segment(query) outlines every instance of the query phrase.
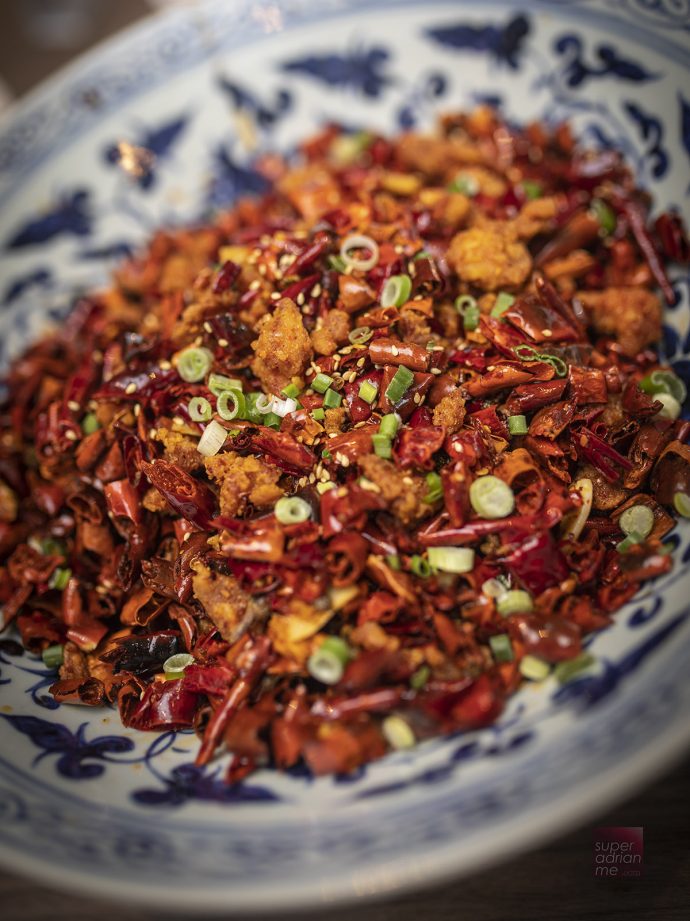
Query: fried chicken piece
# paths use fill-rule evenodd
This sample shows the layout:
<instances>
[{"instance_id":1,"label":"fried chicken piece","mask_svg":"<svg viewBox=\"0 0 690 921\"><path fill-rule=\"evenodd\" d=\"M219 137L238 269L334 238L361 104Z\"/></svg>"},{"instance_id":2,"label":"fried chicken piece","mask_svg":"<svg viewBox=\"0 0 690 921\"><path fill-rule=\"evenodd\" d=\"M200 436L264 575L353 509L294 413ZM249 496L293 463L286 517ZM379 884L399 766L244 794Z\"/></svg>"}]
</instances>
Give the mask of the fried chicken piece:
<instances>
[{"instance_id":1,"label":"fried chicken piece","mask_svg":"<svg viewBox=\"0 0 690 921\"><path fill-rule=\"evenodd\" d=\"M274 312L265 316L258 325L259 337L252 344L255 354L251 367L267 392L278 394L294 380L302 386L304 382L303 375L313 356L312 344L303 323L301 312L294 302L288 298L282 298L277 304Z\"/></svg>"},{"instance_id":2,"label":"fried chicken piece","mask_svg":"<svg viewBox=\"0 0 690 921\"><path fill-rule=\"evenodd\" d=\"M281 474L279 470L266 464L258 458L251 456L243 457L233 451L205 458L204 465L207 473L220 487L220 502L221 514L232 518L243 512L248 502L258 508L272 505L285 493L277 484Z\"/></svg>"},{"instance_id":3,"label":"fried chicken piece","mask_svg":"<svg viewBox=\"0 0 690 921\"><path fill-rule=\"evenodd\" d=\"M559 199L555 196L549 196L527 201L522 207L518 215L513 219L512 224L519 239L528 240L540 233L544 233L552 229L559 207Z\"/></svg>"},{"instance_id":4,"label":"fried chicken piece","mask_svg":"<svg viewBox=\"0 0 690 921\"><path fill-rule=\"evenodd\" d=\"M611 287L601 291L580 291L576 296L585 309L591 324L597 333L613 336L627 355L634 356L646 346L656 342L661 334L662 307L659 298L652 292L644 288L632 287Z\"/></svg>"},{"instance_id":5,"label":"fried chicken piece","mask_svg":"<svg viewBox=\"0 0 690 921\"><path fill-rule=\"evenodd\" d=\"M498 222L488 222L482 226L476 226L455 235L451 240L447 256L449 264L461 280L474 285L485 291L493 291L505 288L515 289L525 283L531 271L532 263L530 255L524 244L515 238L515 230L509 225Z\"/></svg>"},{"instance_id":6,"label":"fried chicken piece","mask_svg":"<svg viewBox=\"0 0 690 921\"><path fill-rule=\"evenodd\" d=\"M449 434L455 433L462 426L465 416L465 400L459 388L444 396L433 411L433 424L437 426L443 426Z\"/></svg>"},{"instance_id":7,"label":"fried chicken piece","mask_svg":"<svg viewBox=\"0 0 690 921\"><path fill-rule=\"evenodd\" d=\"M320 219L322 215L338 207L341 200L340 190L333 176L320 164L309 164L302 168L289 171L278 183L278 191L285 195L307 223L314 224Z\"/></svg>"},{"instance_id":8,"label":"fried chicken piece","mask_svg":"<svg viewBox=\"0 0 690 921\"><path fill-rule=\"evenodd\" d=\"M2 480L0 480L0 521L10 523L16 520L18 512L18 500L16 495L12 489Z\"/></svg>"},{"instance_id":9,"label":"fried chicken piece","mask_svg":"<svg viewBox=\"0 0 690 921\"><path fill-rule=\"evenodd\" d=\"M316 354L328 356L336 352L338 347L348 341L348 335L350 331L350 320L347 312L339 309L332 309L324 317L322 326L313 331L310 338Z\"/></svg>"},{"instance_id":10,"label":"fried chicken piece","mask_svg":"<svg viewBox=\"0 0 690 921\"><path fill-rule=\"evenodd\" d=\"M234 576L214 572L200 560L192 564L194 575L192 580L194 595L203 606L208 617L216 626L224 640L233 644L254 623L265 616L266 612L263 603L249 595L242 589Z\"/></svg>"},{"instance_id":11,"label":"fried chicken piece","mask_svg":"<svg viewBox=\"0 0 690 921\"><path fill-rule=\"evenodd\" d=\"M202 468L203 462L203 457L197 449L197 442L191 437L164 427L159 427L153 439L163 444L165 459L178 466L188 472L192 472Z\"/></svg>"},{"instance_id":12,"label":"fried chicken piece","mask_svg":"<svg viewBox=\"0 0 690 921\"><path fill-rule=\"evenodd\" d=\"M404 524L411 524L427 515L431 507L422 500L429 490L424 478L403 473L390 461L373 454L361 456L358 462L363 474L379 488L383 497L389 505L393 514Z\"/></svg>"}]
</instances>

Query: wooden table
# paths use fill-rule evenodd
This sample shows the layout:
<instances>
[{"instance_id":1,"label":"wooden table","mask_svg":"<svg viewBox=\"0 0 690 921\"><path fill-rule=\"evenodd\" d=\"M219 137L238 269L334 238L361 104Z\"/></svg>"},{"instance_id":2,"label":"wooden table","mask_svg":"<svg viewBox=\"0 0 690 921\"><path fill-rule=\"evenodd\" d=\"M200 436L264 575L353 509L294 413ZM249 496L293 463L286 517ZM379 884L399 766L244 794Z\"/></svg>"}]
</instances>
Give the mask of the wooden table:
<instances>
[{"instance_id":1,"label":"wooden table","mask_svg":"<svg viewBox=\"0 0 690 921\"><path fill-rule=\"evenodd\" d=\"M617 921L687 921L690 917L690 849L688 845L688 788L690 760L641 795L547 847L470 878L426 892L364 907L327 911L329 921L501 921ZM0 7L0 75L15 94L21 94L92 43L150 11L144 0L127 0L98 4L99 16L94 31L80 48L47 51L36 46L20 29L20 4L24 0L2 0ZM152 921L163 916L134 908L125 910L111 904L46 890L35 883L0 873L0 914L5 921L113 921ZM643 878L629 881L593 879L591 831L597 826L644 826L645 857Z\"/></svg>"},{"instance_id":2,"label":"wooden table","mask_svg":"<svg viewBox=\"0 0 690 921\"><path fill-rule=\"evenodd\" d=\"M312 917L338 921L541 921L689 921L690 915L690 853L688 838L690 759L641 794L550 845L498 867L431 891L405 896L377 904L339 909L319 909ZM163 919L163 914L134 908L126 909L108 903L50 891L10 875L0 874L0 913L5 921L152 921ZM598 826L644 826L644 861L642 878L626 880L595 879L592 870L592 830ZM268 921L268 916L260 916L253 921Z\"/></svg>"}]
</instances>

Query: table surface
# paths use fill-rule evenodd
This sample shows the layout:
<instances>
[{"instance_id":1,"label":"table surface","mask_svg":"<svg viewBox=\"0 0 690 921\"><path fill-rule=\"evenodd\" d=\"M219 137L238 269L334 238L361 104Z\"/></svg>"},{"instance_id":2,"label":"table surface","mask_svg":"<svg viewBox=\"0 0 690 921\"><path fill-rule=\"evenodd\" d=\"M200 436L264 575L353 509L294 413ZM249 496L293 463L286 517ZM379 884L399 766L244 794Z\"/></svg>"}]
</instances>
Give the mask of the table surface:
<instances>
[{"instance_id":1,"label":"table surface","mask_svg":"<svg viewBox=\"0 0 690 921\"><path fill-rule=\"evenodd\" d=\"M538 921L617 921L686 921L690 916L690 850L687 845L688 791L690 759L641 794L546 847L520 857L489 871L425 892L362 907L328 910L329 921L419 921L428 918L437 921L498 921L502 919ZM38 46L22 27L22 15L26 18L25 0L2 0L0 7L0 77L13 95L21 95L85 48L151 11L145 0L120 0L116 3L100 3L91 31L74 48L48 49ZM120 906L48 890L33 882L0 872L0 903L5 921L42 921L49 916L54 921L122 921L153 921L163 915L130 907L124 913ZM599 826L644 826L644 877L625 881L592 877L592 830Z\"/></svg>"}]
</instances>

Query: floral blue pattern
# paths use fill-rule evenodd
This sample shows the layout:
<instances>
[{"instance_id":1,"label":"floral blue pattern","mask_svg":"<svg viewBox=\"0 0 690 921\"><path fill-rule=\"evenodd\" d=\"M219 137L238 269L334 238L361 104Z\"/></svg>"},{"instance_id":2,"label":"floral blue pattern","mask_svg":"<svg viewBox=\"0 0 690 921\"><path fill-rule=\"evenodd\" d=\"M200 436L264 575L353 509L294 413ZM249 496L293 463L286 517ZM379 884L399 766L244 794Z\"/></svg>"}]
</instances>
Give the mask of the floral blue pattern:
<instances>
[{"instance_id":1,"label":"floral blue pattern","mask_svg":"<svg viewBox=\"0 0 690 921\"><path fill-rule=\"evenodd\" d=\"M442 0L426 7L403 0L322 0L317 18L308 0L274 0L265 8L251 0L219 1L193 13L185 9L140 30L17 112L0 131L0 261L5 309L0 315L0 366L39 330L46 316L60 321L76 292L103 280L112 260L128 254L158 225L192 220L266 186L256 160L266 149L291 149L324 118L336 118L352 128L427 126L439 110L480 102L500 107L508 119L571 120L586 142L620 148L661 208L673 206L689 214L690 103L687 96L688 3L683 0L609 0L461 3ZM125 883L131 896L177 907L278 907L313 900L316 894L346 895L353 880L380 889L413 881L421 853L437 875L492 859L519 825L524 846L534 829L555 829L564 816L580 820L594 785L600 801L651 770L652 755L666 758L687 736L689 625L685 586L690 544L687 526L667 539L678 559L676 570L633 601L610 629L590 641L599 666L562 689L551 681L519 693L495 728L427 743L411 753L398 753L348 777L314 779L303 769L280 776L266 770L231 790L223 784L224 763L196 768L194 735L127 733L115 713L58 705L46 691L55 675L9 640L0 640L0 856L10 864L40 872L44 879L116 892ZM677 373L690 384L690 276L678 270L673 279L678 301L665 317L664 348ZM152 169L133 184L117 167L122 139L155 153ZM276 27L284 29L279 44L269 37Z\"/></svg>"}]
</instances>

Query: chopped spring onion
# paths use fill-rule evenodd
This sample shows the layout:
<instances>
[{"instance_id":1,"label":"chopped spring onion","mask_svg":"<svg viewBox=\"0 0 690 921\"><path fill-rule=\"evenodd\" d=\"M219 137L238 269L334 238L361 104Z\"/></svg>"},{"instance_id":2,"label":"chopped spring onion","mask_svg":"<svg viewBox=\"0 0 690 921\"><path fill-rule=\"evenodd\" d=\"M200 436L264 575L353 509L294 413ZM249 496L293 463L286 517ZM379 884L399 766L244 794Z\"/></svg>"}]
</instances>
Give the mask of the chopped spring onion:
<instances>
[{"instance_id":1,"label":"chopped spring onion","mask_svg":"<svg viewBox=\"0 0 690 921\"><path fill-rule=\"evenodd\" d=\"M400 365L388 386L385 393L387 399L394 405L398 404L402 399L414 380L414 373L403 365Z\"/></svg>"},{"instance_id":2,"label":"chopped spring onion","mask_svg":"<svg viewBox=\"0 0 690 921\"><path fill-rule=\"evenodd\" d=\"M372 444L375 454L381 458L388 459L392 457L392 444L391 439L379 432L372 435Z\"/></svg>"},{"instance_id":3,"label":"chopped spring onion","mask_svg":"<svg viewBox=\"0 0 690 921\"><path fill-rule=\"evenodd\" d=\"M432 504L442 498L443 494L442 482L439 474L435 472L431 472L426 475L426 480L428 491L423 500L426 504Z\"/></svg>"},{"instance_id":4,"label":"chopped spring onion","mask_svg":"<svg viewBox=\"0 0 690 921\"><path fill-rule=\"evenodd\" d=\"M640 381L639 385L642 390L648 394L655 395L661 393L667 393L674 397L681 405L687 399L687 389L683 381L674 372L657 369Z\"/></svg>"},{"instance_id":5,"label":"chopped spring onion","mask_svg":"<svg viewBox=\"0 0 690 921\"><path fill-rule=\"evenodd\" d=\"M340 406L342 402L342 395L338 392L330 388L324 393L323 400L323 406L327 408L336 408Z\"/></svg>"},{"instance_id":6,"label":"chopped spring onion","mask_svg":"<svg viewBox=\"0 0 690 921\"><path fill-rule=\"evenodd\" d=\"M523 613L528 613L533 610L533 603L531 595L526 591L518 589L513 589L506 592L496 600L496 610L501 616L506 617L516 614Z\"/></svg>"},{"instance_id":7,"label":"chopped spring onion","mask_svg":"<svg viewBox=\"0 0 690 921\"><path fill-rule=\"evenodd\" d=\"M381 303L382 307L387 308L393 306L399 307L406 303L409 299L412 287L411 279L408 275L403 274L392 276L387 280L383 288L381 296Z\"/></svg>"},{"instance_id":8,"label":"chopped spring onion","mask_svg":"<svg viewBox=\"0 0 690 921\"><path fill-rule=\"evenodd\" d=\"M282 418L296 411L298 407L296 400L290 397L282 400L277 397L273 397L271 404L271 411L281 418Z\"/></svg>"},{"instance_id":9,"label":"chopped spring onion","mask_svg":"<svg viewBox=\"0 0 690 921\"><path fill-rule=\"evenodd\" d=\"M210 369L213 362L213 353L208 349L204 348L190 347L179 354L177 361L177 370L181 378L187 382L197 382L203 379Z\"/></svg>"},{"instance_id":10,"label":"chopped spring onion","mask_svg":"<svg viewBox=\"0 0 690 921\"><path fill-rule=\"evenodd\" d=\"M479 182L473 175L466 173L459 173L448 187L449 191L463 194L469 197L473 197L477 195L480 189Z\"/></svg>"},{"instance_id":11,"label":"chopped spring onion","mask_svg":"<svg viewBox=\"0 0 690 921\"><path fill-rule=\"evenodd\" d=\"M397 571L401 571L401 561L399 555L387 555L385 558L386 564L392 569Z\"/></svg>"},{"instance_id":12,"label":"chopped spring onion","mask_svg":"<svg viewBox=\"0 0 690 921\"><path fill-rule=\"evenodd\" d=\"M263 424L264 426L272 428L276 430L280 429L282 420L280 416L274 412L269 412L262 417Z\"/></svg>"},{"instance_id":13,"label":"chopped spring onion","mask_svg":"<svg viewBox=\"0 0 690 921\"><path fill-rule=\"evenodd\" d=\"M334 611L339 611L347 605L359 595L359 587L356 585L349 585L347 586L333 586L328 590L327 601L327 605Z\"/></svg>"},{"instance_id":14,"label":"chopped spring onion","mask_svg":"<svg viewBox=\"0 0 690 921\"><path fill-rule=\"evenodd\" d=\"M356 345L360 345L369 341L373 337L373 332L371 328L367 326L360 327L357 327L348 334L348 338L351 344Z\"/></svg>"},{"instance_id":15,"label":"chopped spring onion","mask_svg":"<svg viewBox=\"0 0 690 921\"><path fill-rule=\"evenodd\" d=\"M469 295L461 295L455 299L455 307L462 318L465 332L473 331L477 329L480 317L480 312L478 304L475 298Z\"/></svg>"},{"instance_id":16,"label":"chopped spring onion","mask_svg":"<svg viewBox=\"0 0 690 921\"><path fill-rule=\"evenodd\" d=\"M284 496L277 500L274 509L274 513L277 520L282 524L286 525L303 523L311 517L312 510L308 502L298 496L288 497Z\"/></svg>"},{"instance_id":17,"label":"chopped spring onion","mask_svg":"<svg viewBox=\"0 0 690 921\"><path fill-rule=\"evenodd\" d=\"M593 484L590 478L580 478L573 484L575 489L579 492L582 502L579 508L565 516L561 524L561 533L563 537L577 540L580 536L588 520L592 509L593 499Z\"/></svg>"},{"instance_id":18,"label":"chopped spring onion","mask_svg":"<svg viewBox=\"0 0 690 921\"><path fill-rule=\"evenodd\" d=\"M623 533L628 536L634 533L638 535L643 539L647 538L651 532L654 526L655 518L652 509L645 505L638 504L625 509L619 518L618 524Z\"/></svg>"},{"instance_id":19,"label":"chopped spring onion","mask_svg":"<svg viewBox=\"0 0 690 921\"><path fill-rule=\"evenodd\" d=\"M494 659L498 662L510 662L514 660L514 655L510 637L506 634L497 634L489 638L489 643Z\"/></svg>"},{"instance_id":20,"label":"chopped spring onion","mask_svg":"<svg viewBox=\"0 0 690 921\"><path fill-rule=\"evenodd\" d=\"M72 575L72 570L68 568L57 567L54 571L49 581L49 587L62 591L66 588Z\"/></svg>"},{"instance_id":21,"label":"chopped spring onion","mask_svg":"<svg viewBox=\"0 0 690 921\"><path fill-rule=\"evenodd\" d=\"M243 418L246 412L246 401L244 396L241 392L232 390L224 390L217 396L217 411L221 418L229 421L236 418Z\"/></svg>"},{"instance_id":22,"label":"chopped spring onion","mask_svg":"<svg viewBox=\"0 0 690 921\"><path fill-rule=\"evenodd\" d=\"M319 406L318 408L314 409L311 413L312 418L317 421L323 421L325 418L325 410Z\"/></svg>"},{"instance_id":23,"label":"chopped spring onion","mask_svg":"<svg viewBox=\"0 0 690 921\"><path fill-rule=\"evenodd\" d=\"M487 597L496 599L507 593L508 589L506 585L501 578L491 578L484 582L481 587L481 592Z\"/></svg>"},{"instance_id":24,"label":"chopped spring onion","mask_svg":"<svg viewBox=\"0 0 690 921\"><path fill-rule=\"evenodd\" d=\"M369 381L365 381L360 385L358 393L359 398L372 405L376 399L378 392L378 387L373 383Z\"/></svg>"},{"instance_id":25,"label":"chopped spring onion","mask_svg":"<svg viewBox=\"0 0 690 921\"><path fill-rule=\"evenodd\" d=\"M551 669L549 664L540 658L530 655L526 655L521 661L519 667L520 673L525 677L531 680L538 681L544 680L549 676Z\"/></svg>"},{"instance_id":26,"label":"chopped spring onion","mask_svg":"<svg viewBox=\"0 0 690 921\"><path fill-rule=\"evenodd\" d=\"M295 400L299 397L300 391L299 387L292 383L283 388L282 393L286 398Z\"/></svg>"},{"instance_id":27,"label":"chopped spring onion","mask_svg":"<svg viewBox=\"0 0 690 921\"><path fill-rule=\"evenodd\" d=\"M188 405L188 412L191 419L196 422L208 421L212 418L213 410L209 401L203 397L198 396L192 398Z\"/></svg>"},{"instance_id":28,"label":"chopped spring onion","mask_svg":"<svg viewBox=\"0 0 690 921\"><path fill-rule=\"evenodd\" d=\"M592 654L588 652L584 652L573 659L564 661L557 664L554 669L554 676L560 684L564 684L574 679L590 668L595 664L596 660Z\"/></svg>"},{"instance_id":29,"label":"chopped spring onion","mask_svg":"<svg viewBox=\"0 0 690 921\"><path fill-rule=\"evenodd\" d=\"M320 651L325 650L334 654L340 661L344 665L353 658L353 651L346 641L337 636L328 636L319 647ZM347 591L348 601L358 593L351 594L351 587L347 587ZM344 606L342 603L335 608Z\"/></svg>"},{"instance_id":30,"label":"chopped spring onion","mask_svg":"<svg viewBox=\"0 0 690 921\"><path fill-rule=\"evenodd\" d=\"M57 669L63 664L64 656L64 647L58 643L47 647L41 652L41 657L45 666L50 669Z\"/></svg>"},{"instance_id":31,"label":"chopped spring onion","mask_svg":"<svg viewBox=\"0 0 690 921\"><path fill-rule=\"evenodd\" d=\"M81 425L82 430L85 435L89 435L100 429L101 426L95 413L87 413L82 420Z\"/></svg>"},{"instance_id":32,"label":"chopped spring onion","mask_svg":"<svg viewBox=\"0 0 690 921\"><path fill-rule=\"evenodd\" d=\"M163 670L166 676L171 677L181 677L185 669L195 662L194 656L188 653L180 653L171 656L163 662Z\"/></svg>"},{"instance_id":33,"label":"chopped spring onion","mask_svg":"<svg viewBox=\"0 0 690 921\"><path fill-rule=\"evenodd\" d=\"M568 366L562 358L548 353L541 353L528 344L520 344L512 350L514 354L520 361L541 361L552 365L558 377L565 377L568 372Z\"/></svg>"},{"instance_id":34,"label":"chopped spring onion","mask_svg":"<svg viewBox=\"0 0 690 921\"><path fill-rule=\"evenodd\" d=\"M616 550L622 554L626 553L634 546L642 542L645 539L640 535L634 532L629 534L621 541L616 546Z\"/></svg>"},{"instance_id":35,"label":"chopped spring onion","mask_svg":"<svg viewBox=\"0 0 690 921\"><path fill-rule=\"evenodd\" d=\"M30 537L27 542L31 548L44 555L60 556L64 556L66 551L66 546L60 541L50 536L39 540L40 539L34 537Z\"/></svg>"},{"instance_id":36,"label":"chopped spring onion","mask_svg":"<svg viewBox=\"0 0 690 921\"><path fill-rule=\"evenodd\" d=\"M598 198L593 198L590 204L591 211L600 224L601 229L605 235L612 235L615 230L617 225L617 221L615 213L611 207L604 201Z\"/></svg>"},{"instance_id":37,"label":"chopped spring onion","mask_svg":"<svg viewBox=\"0 0 690 921\"><path fill-rule=\"evenodd\" d=\"M428 665L423 665L415 672L414 672L410 678L410 685L413 690L422 690L430 677L431 671Z\"/></svg>"},{"instance_id":38,"label":"chopped spring onion","mask_svg":"<svg viewBox=\"0 0 690 921\"><path fill-rule=\"evenodd\" d=\"M475 552L472 548L447 546L445 547L435 547L429 548L427 552L429 564L436 570L443 572L460 574L471 572L474 566Z\"/></svg>"},{"instance_id":39,"label":"chopped spring onion","mask_svg":"<svg viewBox=\"0 0 690 921\"><path fill-rule=\"evenodd\" d=\"M542 195L542 186L538 181L526 179L521 182L521 187L526 199L533 200L540 198Z\"/></svg>"},{"instance_id":40,"label":"chopped spring onion","mask_svg":"<svg viewBox=\"0 0 690 921\"><path fill-rule=\"evenodd\" d=\"M319 372L314 378L311 383L311 388L315 391L322 394L326 392L333 382L333 378L323 373Z\"/></svg>"},{"instance_id":41,"label":"chopped spring onion","mask_svg":"<svg viewBox=\"0 0 690 921\"><path fill-rule=\"evenodd\" d=\"M206 427L198 443L197 449L201 455L208 457L216 455L224 445L227 437L227 431L221 424L213 419Z\"/></svg>"},{"instance_id":42,"label":"chopped spring onion","mask_svg":"<svg viewBox=\"0 0 690 921\"><path fill-rule=\"evenodd\" d=\"M387 438L392 439L396 436L401 422L400 417L396 414L385 414L381 419L379 427L379 433Z\"/></svg>"},{"instance_id":43,"label":"chopped spring onion","mask_svg":"<svg viewBox=\"0 0 690 921\"><path fill-rule=\"evenodd\" d=\"M272 411L272 404L273 398L265 394L259 394L255 401L255 409L259 414L264 415Z\"/></svg>"},{"instance_id":44,"label":"chopped spring onion","mask_svg":"<svg viewBox=\"0 0 690 921\"><path fill-rule=\"evenodd\" d=\"M682 407L676 398L669 393L660 392L654 395L656 400L662 402L662 408L656 414L656 418L672 420L676 420L680 415Z\"/></svg>"},{"instance_id":45,"label":"chopped spring onion","mask_svg":"<svg viewBox=\"0 0 690 921\"><path fill-rule=\"evenodd\" d=\"M415 254L412 258L412 263L421 259L430 259L433 255L427 250L421 250Z\"/></svg>"},{"instance_id":46,"label":"chopped spring onion","mask_svg":"<svg viewBox=\"0 0 690 921\"><path fill-rule=\"evenodd\" d=\"M263 415L257 408L256 404L259 399L265 395L257 393L248 393L245 398L245 411L246 419L256 424L263 424Z\"/></svg>"},{"instance_id":47,"label":"chopped spring onion","mask_svg":"<svg viewBox=\"0 0 690 921\"><path fill-rule=\"evenodd\" d=\"M370 146L372 139L372 135L365 131L360 131L350 134L341 134L334 138L329 147L329 156L338 166L347 166L351 164Z\"/></svg>"},{"instance_id":48,"label":"chopped spring onion","mask_svg":"<svg viewBox=\"0 0 690 921\"><path fill-rule=\"evenodd\" d=\"M351 234L343 242L340 249L340 256L347 268L358 270L365 272L373 268L379 262L379 249L377 244L371 237L360 234ZM353 255L358 250L367 250L370 256L366 257Z\"/></svg>"},{"instance_id":49,"label":"chopped spring onion","mask_svg":"<svg viewBox=\"0 0 690 921\"><path fill-rule=\"evenodd\" d=\"M221 374L215 373L210 373L208 381L208 387L211 392L217 396L224 390L230 390L243 391L243 381L238 378L231 378Z\"/></svg>"},{"instance_id":50,"label":"chopped spring onion","mask_svg":"<svg viewBox=\"0 0 690 921\"><path fill-rule=\"evenodd\" d=\"M497 294L495 302L490 314L493 318L499 318L515 303L515 297L507 292L502 291Z\"/></svg>"},{"instance_id":51,"label":"chopped spring onion","mask_svg":"<svg viewBox=\"0 0 690 921\"><path fill-rule=\"evenodd\" d=\"M432 565L428 560L418 555L413 555L410 559L410 568L413 573L414 574L421 578L428 578L432 573Z\"/></svg>"},{"instance_id":52,"label":"chopped spring onion","mask_svg":"<svg viewBox=\"0 0 690 921\"><path fill-rule=\"evenodd\" d=\"M332 457L331 451L326 448L322 451L322 455L321 455L324 460L330 460Z\"/></svg>"},{"instance_id":53,"label":"chopped spring onion","mask_svg":"<svg viewBox=\"0 0 690 921\"><path fill-rule=\"evenodd\" d=\"M344 273L347 269L347 265L343 259L339 256L335 255L329 255L327 259L329 268L340 273Z\"/></svg>"},{"instance_id":54,"label":"chopped spring onion","mask_svg":"<svg viewBox=\"0 0 690 921\"><path fill-rule=\"evenodd\" d=\"M674 507L678 514L686 518L690 518L690 497L688 494L678 490L674 495L673 500Z\"/></svg>"},{"instance_id":55,"label":"chopped spring onion","mask_svg":"<svg viewBox=\"0 0 690 921\"><path fill-rule=\"evenodd\" d=\"M473 509L479 516L485 519L498 519L506 517L513 512L515 505L514 493L504 481L493 475L486 475L477 478L470 486L469 498Z\"/></svg>"},{"instance_id":56,"label":"chopped spring onion","mask_svg":"<svg viewBox=\"0 0 690 921\"><path fill-rule=\"evenodd\" d=\"M341 659L338 654L331 649L324 648L324 644L310 656L307 662L307 670L312 677L324 684L331 685L337 684L343 676L345 663Z\"/></svg>"},{"instance_id":57,"label":"chopped spring onion","mask_svg":"<svg viewBox=\"0 0 690 921\"><path fill-rule=\"evenodd\" d=\"M528 433L528 427L526 417L525 415L520 414L518 415L513 415L508 417L508 427L510 435L522 435Z\"/></svg>"},{"instance_id":58,"label":"chopped spring onion","mask_svg":"<svg viewBox=\"0 0 690 921\"><path fill-rule=\"evenodd\" d=\"M382 725L382 732L389 745L395 750L402 750L412 748L416 743L416 739L414 733L407 722L400 716L393 714L384 719Z\"/></svg>"}]
</instances>

